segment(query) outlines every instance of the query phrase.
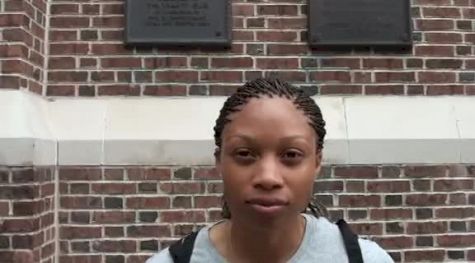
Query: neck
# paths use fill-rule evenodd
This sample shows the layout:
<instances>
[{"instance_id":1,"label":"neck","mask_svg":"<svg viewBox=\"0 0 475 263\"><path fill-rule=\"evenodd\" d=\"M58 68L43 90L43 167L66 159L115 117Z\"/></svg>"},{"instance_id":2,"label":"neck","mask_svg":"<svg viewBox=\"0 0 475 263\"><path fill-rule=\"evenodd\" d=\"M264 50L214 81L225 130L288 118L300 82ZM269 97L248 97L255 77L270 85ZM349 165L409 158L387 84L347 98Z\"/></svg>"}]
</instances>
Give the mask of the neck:
<instances>
[{"instance_id":1,"label":"neck","mask_svg":"<svg viewBox=\"0 0 475 263\"><path fill-rule=\"evenodd\" d=\"M229 242L228 249L233 258L239 259L238 262L286 262L293 255L300 245L305 232L305 218L299 215L278 223L263 225L253 225L239 220L233 219L228 226L228 238Z\"/></svg>"}]
</instances>

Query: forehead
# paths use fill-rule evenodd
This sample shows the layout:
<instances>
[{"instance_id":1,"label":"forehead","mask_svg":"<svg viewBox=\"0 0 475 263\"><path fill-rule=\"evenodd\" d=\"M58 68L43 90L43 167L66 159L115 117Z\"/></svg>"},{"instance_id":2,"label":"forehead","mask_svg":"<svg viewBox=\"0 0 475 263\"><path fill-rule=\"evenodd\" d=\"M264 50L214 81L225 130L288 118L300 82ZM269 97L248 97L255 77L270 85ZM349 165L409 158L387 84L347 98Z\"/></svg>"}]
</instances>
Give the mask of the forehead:
<instances>
[{"instance_id":1,"label":"forehead","mask_svg":"<svg viewBox=\"0 0 475 263\"><path fill-rule=\"evenodd\" d=\"M282 137L297 136L305 136L313 140L316 135L309 123L309 118L305 115L303 111L298 109L291 100L284 98L274 98L262 97L260 98L253 98L241 107L239 111L228 116L231 122L226 125L223 131L224 138L237 134L248 133L259 135Z\"/></svg>"}]
</instances>

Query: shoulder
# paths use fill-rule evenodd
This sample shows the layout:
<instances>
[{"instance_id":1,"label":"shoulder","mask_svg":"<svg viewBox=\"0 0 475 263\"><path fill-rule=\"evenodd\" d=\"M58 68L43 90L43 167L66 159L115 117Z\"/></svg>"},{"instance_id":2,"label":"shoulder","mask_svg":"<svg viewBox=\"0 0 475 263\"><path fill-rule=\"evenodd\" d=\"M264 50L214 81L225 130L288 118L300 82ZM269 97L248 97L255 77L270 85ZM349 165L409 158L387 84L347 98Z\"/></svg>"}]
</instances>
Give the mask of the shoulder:
<instances>
[{"instance_id":1,"label":"shoulder","mask_svg":"<svg viewBox=\"0 0 475 263\"><path fill-rule=\"evenodd\" d=\"M173 261L169 252L168 248L166 248L159 252L154 255L145 262L147 263L173 263Z\"/></svg>"},{"instance_id":2,"label":"shoulder","mask_svg":"<svg viewBox=\"0 0 475 263\"><path fill-rule=\"evenodd\" d=\"M393 259L392 259L386 251L379 246L376 242L360 238L358 239L361 250L362 255L365 263L394 263Z\"/></svg>"}]
</instances>

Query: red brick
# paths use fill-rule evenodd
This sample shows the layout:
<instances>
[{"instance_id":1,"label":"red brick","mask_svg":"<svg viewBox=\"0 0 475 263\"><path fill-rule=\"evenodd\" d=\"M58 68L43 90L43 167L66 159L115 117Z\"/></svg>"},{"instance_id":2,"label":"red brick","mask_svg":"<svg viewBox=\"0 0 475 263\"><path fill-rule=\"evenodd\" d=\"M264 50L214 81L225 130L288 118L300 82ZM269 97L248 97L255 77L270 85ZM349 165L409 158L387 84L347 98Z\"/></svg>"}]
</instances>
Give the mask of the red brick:
<instances>
[{"instance_id":1,"label":"red brick","mask_svg":"<svg viewBox=\"0 0 475 263\"><path fill-rule=\"evenodd\" d=\"M60 197L60 207L66 209L87 209L98 208L102 208L102 202L100 197L84 196L74 196L76 197L68 196L62 196L64 197Z\"/></svg>"},{"instance_id":2,"label":"red brick","mask_svg":"<svg viewBox=\"0 0 475 263\"><path fill-rule=\"evenodd\" d=\"M98 241L94 241L92 246L95 252L113 252L128 253L135 252L136 250L136 241L134 240L96 240Z\"/></svg>"},{"instance_id":3,"label":"red brick","mask_svg":"<svg viewBox=\"0 0 475 263\"><path fill-rule=\"evenodd\" d=\"M141 67L141 59L139 58L118 57L113 57L115 58L105 58L101 59L101 66L104 68L128 68L128 69Z\"/></svg>"},{"instance_id":4,"label":"red brick","mask_svg":"<svg viewBox=\"0 0 475 263\"><path fill-rule=\"evenodd\" d=\"M410 190L410 182L406 180L404 181L371 181L367 182L367 188L368 192L386 193L405 192L409 192Z\"/></svg>"},{"instance_id":5,"label":"red brick","mask_svg":"<svg viewBox=\"0 0 475 263\"><path fill-rule=\"evenodd\" d=\"M101 263L102 261L102 256L100 255L61 255L59 258L59 262L64 263Z\"/></svg>"},{"instance_id":6,"label":"red brick","mask_svg":"<svg viewBox=\"0 0 475 263\"><path fill-rule=\"evenodd\" d=\"M448 227L447 222L439 222L435 221L433 222L409 222L408 221L406 230L408 234L429 234L431 235L441 233L445 233L448 231Z\"/></svg>"},{"instance_id":7,"label":"red brick","mask_svg":"<svg viewBox=\"0 0 475 263\"><path fill-rule=\"evenodd\" d=\"M98 184L93 184L91 185L91 189L92 193L97 194L132 194L136 193L136 184L130 183L102 183Z\"/></svg>"},{"instance_id":8,"label":"red brick","mask_svg":"<svg viewBox=\"0 0 475 263\"><path fill-rule=\"evenodd\" d=\"M194 202L195 208L206 208L204 209L213 208L220 208L222 205L222 197L220 196L194 196Z\"/></svg>"},{"instance_id":9,"label":"red brick","mask_svg":"<svg viewBox=\"0 0 475 263\"><path fill-rule=\"evenodd\" d=\"M9 233L25 233L32 232L36 231L40 229L40 222L38 218L36 217L28 217L30 218L22 219L4 219L3 223L0 226L0 231L2 234Z\"/></svg>"},{"instance_id":10,"label":"red brick","mask_svg":"<svg viewBox=\"0 0 475 263\"><path fill-rule=\"evenodd\" d=\"M93 27L106 28L122 28L125 23L125 20L123 15L119 16L110 16L94 17L92 21L92 25Z\"/></svg>"},{"instance_id":11,"label":"red brick","mask_svg":"<svg viewBox=\"0 0 475 263\"><path fill-rule=\"evenodd\" d=\"M69 239L67 240L76 239L86 239L101 238L102 234L101 236L102 227L98 226L61 226L59 230L59 234L61 239Z\"/></svg>"},{"instance_id":12,"label":"red brick","mask_svg":"<svg viewBox=\"0 0 475 263\"><path fill-rule=\"evenodd\" d=\"M435 33L426 33L425 36L426 41L430 43L439 44L450 44L461 43L463 42L462 38L463 40L462 34L458 33L437 32L433 32Z\"/></svg>"},{"instance_id":13,"label":"red brick","mask_svg":"<svg viewBox=\"0 0 475 263\"><path fill-rule=\"evenodd\" d=\"M413 215L412 210L410 209L371 209L370 212L370 218L373 220L387 220L404 219L409 220L407 219L412 219Z\"/></svg>"},{"instance_id":14,"label":"red brick","mask_svg":"<svg viewBox=\"0 0 475 263\"><path fill-rule=\"evenodd\" d=\"M447 195L445 194L411 194L406 196L406 204L412 206L428 206L441 205L445 205L447 200Z\"/></svg>"},{"instance_id":15,"label":"red brick","mask_svg":"<svg viewBox=\"0 0 475 263\"><path fill-rule=\"evenodd\" d=\"M180 82L193 83L198 81L198 72L194 71L160 71L156 73L156 77L157 81L164 82Z\"/></svg>"},{"instance_id":16,"label":"red brick","mask_svg":"<svg viewBox=\"0 0 475 263\"><path fill-rule=\"evenodd\" d=\"M340 82L347 83L351 81L350 73L345 71L318 71L310 75L311 79L311 80L315 81L328 82Z\"/></svg>"},{"instance_id":17,"label":"red brick","mask_svg":"<svg viewBox=\"0 0 475 263\"><path fill-rule=\"evenodd\" d=\"M288 42L297 41L298 39L298 35L296 32L292 31L257 31L256 34L257 41L281 42Z\"/></svg>"},{"instance_id":18,"label":"red brick","mask_svg":"<svg viewBox=\"0 0 475 263\"><path fill-rule=\"evenodd\" d=\"M450 191L450 192L454 191L465 190L469 190L469 191L474 189L474 181L470 179L452 179L450 180L436 180L434 183L434 191Z\"/></svg>"},{"instance_id":19,"label":"red brick","mask_svg":"<svg viewBox=\"0 0 475 263\"><path fill-rule=\"evenodd\" d=\"M27 26L29 21L29 19L26 15L22 14L3 14L1 15L0 16L0 27L13 27L17 26L19 27L25 25L23 26Z\"/></svg>"},{"instance_id":20,"label":"red brick","mask_svg":"<svg viewBox=\"0 0 475 263\"><path fill-rule=\"evenodd\" d=\"M149 58L145 58L144 60L144 64L146 68L150 69L171 68L179 68L186 67L187 65L187 61L186 57L178 57L168 56L170 57Z\"/></svg>"},{"instance_id":21,"label":"red brick","mask_svg":"<svg viewBox=\"0 0 475 263\"><path fill-rule=\"evenodd\" d=\"M345 180L346 184L346 186L345 191L348 193L356 192L357 193L361 193L365 192L365 182L363 181Z\"/></svg>"},{"instance_id":22,"label":"red brick","mask_svg":"<svg viewBox=\"0 0 475 263\"><path fill-rule=\"evenodd\" d=\"M439 249L431 249L429 250L416 250L404 251L404 257L405 261L410 262L419 262L423 261L436 262L443 262L445 258L445 250Z\"/></svg>"},{"instance_id":23,"label":"red brick","mask_svg":"<svg viewBox=\"0 0 475 263\"><path fill-rule=\"evenodd\" d=\"M339 198L339 205L343 207L380 207L381 205L381 196L375 195L341 195L337 198Z\"/></svg>"},{"instance_id":24,"label":"red brick","mask_svg":"<svg viewBox=\"0 0 475 263\"><path fill-rule=\"evenodd\" d=\"M298 6L296 5L284 5L275 4L271 5L260 5L257 7L257 11L258 15L267 15L286 16L296 16L298 12Z\"/></svg>"},{"instance_id":25,"label":"red brick","mask_svg":"<svg viewBox=\"0 0 475 263\"><path fill-rule=\"evenodd\" d=\"M199 182L177 182L175 183L163 183L160 185L160 189L165 192L167 193L174 194L191 194L204 193L204 191L205 187L203 183Z\"/></svg>"},{"instance_id":26,"label":"red brick","mask_svg":"<svg viewBox=\"0 0 475 263\"><path fill-rule=\"evenodd\" d=\"M211 58L211 66L215 68L245 68L252 67L253 65L253 59L250 57L232 57L230 58Z\"/></svg>"},{"instance_id":27,"label":"red brick","mask_svg":"<svg viewBox=\"0 0 475 263\"><path fill-rule=\"evenodd\" d=\"M205 71L201 72L201 80L203 81L216 82L242 82L242 72L238 71Z\"/></svg>"},{"instance_id":28,"label":"red brick","mask_svg":"<svg viewBox=\"0 0 475 263\"><path fill-rule=\"evenodd\" d=\"M370 95L403 95L404 93L404 86L402 85L366 85L364 86L365 94Z\"/></svg>"},{"instance_id":29,"label":"red brick","mask_svg":"<svg viewBox=\"0 0 475 263\"><path fill-rule=\"evenodd\" d=\"M302 17L294 18L281 17L277 18L268 18L267 21L268 25L267 29L306 29L307 25L307 19Z\"/></svg>"},{"instance_id":30,"label":"red brick","mask_svg":"<svg viewBox=\"0 0 475 263\"><path fill-rule=\"evenodd\" d=\"M72 57L54 57L49 59L48 65L50 69L70 69L75 68L75 59Z\"/></svg>"},{"instance_id":31,"label":"red brick","mask_svg":"<svg viewBox=\"0 0 475 263\"><path fill-rule=\"evenodd\" d=\"M461 16L460 10L458 8L448 7L450 8L434 7L427 7L422 9L423 16L429 18L460 18Z\"/></svg>"},{"instance_id":32,"label":"red brick","mask_svg":"<svg viewBox=\"0 0 475 263\"><path fill-rule=\"evenodd\" d=\"M107 4L102 4L102 12L106 15L120 15L124 14L125 5L122 3L105 3Z\"/></svg>"},{"instance_id":33,"label":"red brick","mask_svg":"<svg viewBox=\"0 0 475 263\"><path fill-rule=\"evenodd\" d=\"M403 249L412 248L414 245L414 239L413 237L403 236L393 236L389 237L378 237L373 240L385 249Z\"/></svg>"},{"instance_id":34,"label":"red brick","mask_svg":"<svg viewBox=\"0 0 475 263\"><path fill-rule=\"evenodd\" d=\"M46 95L49 96L74 96L75 94L75 86L71 85L48 85L46 91Z\"/></svg>"},{"instance_id":35,"label":"red brick","mask_svg":"<svg viewBox=\"0 0 475 263\"><path fill-rule=\"evenodd\" d=\"M82 10L84 15L95 15L99 14L100 10L100 5L98 4L82 4Z\"/></svg>"},{"instance_id":36,"label":"red brick","mask_svg":"<svg viewBox=\"0 0 475 263\"><path fill-rule=\"evenodd\" d=\"M0 76L0 88L5 89L19 89L20 87L20 77L16 76L10 76L2 75L4 76Z\"/></svg>"},{"instance_id":37,"label":"red brick","mask_svg":"<svg viewBox=\"0 0 475 263\"><path fill-rule=\"evenodd\" d=\"M415 73L413 72L375 72L376 82L411 82L415 80Z\"/></svg>"},{"instance_id":38,"label":"red brick","mask_svg":"<svg viewBox=\"0 0 475 263\"><path fill-rule=\"evenodd\" d=\"M469 234L467 235L451 235L437 236L437 241L440 246L455 247L463 247L472 246L475 242L475 235L473 234Z\"/></svg>"},{"instance_id":39,"label":"red brick","mask_svg":"<svg viewBox=\"0 0 475 263\"><path fill-rule=\"evenodd\" d=\"M122 44L101 43L93 43L91 49L92 53L96 55L108 55L131 54L134 52L130 49L128 49ZM87 48L87 43L86 46Z\"/></svg>"},{"instance_id":40,"label":"red brick","mask_svg":"<svg viewBox=\"0 0 475 263\"><path fill-rule=\"evenodd\" d=\"M255 6L251 4L245 4L239 3L241 4L237 4L233 5L232 12L233 17L236 16L254 16L255 12Z\"/></svg>"},{"instance_id":41,"label":"red brick","mask_svg":"<svg viewBox=\"0 0 475 263\"><path fill-rule=\"evenodd\" d=\"M321 86L320 87L320 94L324 95L339 94L348 94L346 95L355 94L362 94L363 89L361 85L323 85Z\"/></svg>"},{"instance_id":42,"label":"red brick","mask_svg":"<svg viewBox=\"0 0 475 263\"><path fill-rule=\"evenodd\" d=\"M51 8L51 15L55 15L53 16L64 14L77 14L79 11L79 5L75 4L59 4L53 3L50 8Z\"/></svg>"},{"instance_id":43,"label":"red brick","mask_svg":"<svg viewBox=\"0 0 475 263\"><path fill-rule=\"evenodd\" d=\"M452 20L446 20L426 19L419 19L417 20L416 21L416 28L423 31L438 31L453 30L454 28L454 21Z\"/></svg>"},{"instance_id":44,"label":"red brick","mask_svg":"<svg viewBox=\"0 0 475 263\"><path fill-rule=\"evenodd\" d=\"M360 69L361 67L360 59L354 58L332 58L330 59L324 58L320 60L321 67L324 68L332 68L351 69Z\"/></svg>"},{"instance_id":45,"label":"red brick","mask_svg":"<svg viewBox=\"0 0 475 263\"><path fill-rule=\"evenodd\" d=\"M351 227L354 231L356 233L360 235L382 235L383 229L383 225L378 223L351 223Z\"/></svg>"},{"instance_id":46,"label":"red brick","mask_svg":"<svg viewBox=\"0 0 475 263\"><path fill-rule=\"evenodd\" d=\"M256 61L257 68L260 69L294 69L298 68L298 59L296 58L258 58Z\"/></svg>"},{"instance_id":47,"label":"red brick","mask_svg":"<svg viewBox=\"0 0 475 263\"><path fill-rule=\"evenodd\" d=\"M8 186L0 185L0 200L3 199L12 200L33 199L39 197L40 193L39 192L39 187L36 185L13 186Z\"/></svg>"},{"instance_id":48,"label":"red brick","mask_svg":"<svg viewBox=\"0 0 475 263\"><path fill-rule=\"evenodd\" d=\"M127 176L129 180L149 181L153 181L168 180L171 178L171 173L170 169L154 168L129 168L125 171L127 171Z\"/></svg>"},{"instance_id":49,"label":"red brick","mask_svg":"<svg viewBox=\"0 0 475 263\"><path fill-rule=\"evenodd\" d=\"M70 168L62 167L60 168L59 169L59 176L60 180L77 181L93 181L100 180L101 178L101 169L95 168Z\"/></svg>"},{"instance_id":50,"label":"red brick","mask_svg":"<svg viewBox=\"0 0 475 263\"><path fill-rule=\"evenodd\" d=\"M180 210L178 211L162 211L159 216L160 216L160 222L167 223L192 222L197 223L201 222L205 222L205 215L204 211L186 211Z\"/></svg>"},{"instance_id":51,"label":"red brick","mask_svg":"<svg viewBox=\"0 0 475 263\"><path fill-rule=\"evenodd\" d=\"M111 211L103 212L95 211L93 214L93 223L102 224L124 224L131 223L135 222L135 213L133 212L127 212Z\"/></svg>"},{"instance_id":52,"label":"red brick","mask_svg":"<svg viewBox=\"0 0 475 263\"><path fill-rule=\"evenodd\" d=\"M12 203L13 209L13 215L18 216L23 216L34 215L42 212L42 205L41 201L23 201L21 202L17 201Z\"/></svg>"},{"instance_id":53,"label":"red brick","mask_svg":"<svg viewBox=\"0 0 475 263\"><path fill-rule=\"evenodd\" d=\"M152 85L150 86L146 85L143 93L144 95L155 96L185 96L187 92L186 86L182 85Z\"/></svg>"},{"instance_id":54,"label":"red brick","mask_svg":"<svg viewBox=\"0 0 475 263\"><path fill-rule=\"evenodd\" d=\"M460 207L458 208L454 207L450 207L452 208L440 208L436 209L436 215L434 215L438 218L453 218L457 219L464 218L470 218L475 216L475 207Z\"/></svg>"},{"instance_id":55,"label":"red brick","mask_svg":"<svg viewBox=\"0 0 475 263\"><path fill-rule=\"evenodd\" d=\"M151 197L128 197L126 200L126 207L132 209L165 209L170 208L170 199L167 197L160 197L155 196Z\"/></svg>"},{"instance_id":56,"label":"red brick","mask_svg":"<svg viewBox=\"0 0 475 263\"><path fill-rule=\"evenodd\" d=\"M194 178L198 180L202 179L203 180L220 180L221 178L221 177L218 172L215 168L198 168L194 173Z\"/></svg>"},{"instance_id":57,"label":"red brick","mask_svg":"<svg viewBox=\"0 0 475 263\"><path fill-rule=\"evenodd\" d=\"M418 56L439 57L449 57L454 56L454 47L452 46L445 46L427 45L421 46L423 45L419 46L415 46L415 55Z\"/></svg>"},{"instance_id":58,"label":"red brick","mask_svg":"<svg viewBox=\"0 0 475 263\"><path fill-rule=\"evenodd\" d=\"M207 185L207 192L210 193L223 193L223 184L220 182L212 183L214 182L208 182Z\"/></svg>"},{"instance_id":59,"label":"red brick","mask_svg":"<svg viewBox=\"0 0 475 263\"><path fill-rule=\"evenodd\" d=\"M140 87L137 85L131 85L127 84L119 85L121 84L118 84L114 85L102 85L98 87L98 95L101 96L122 96L124 95L129 96L139 96L140 94Z\"/></svg>"},{"instance_id":60,"label":"red brick","mask_svg":"<svg viewBox=\"0 0 475 263\"><path fill-rule=\"evenodd\" d=\"M279 71L273 70L271 71L266 71L265 73L265 77L268 78L273 78L288 79L292 79L294 83L299 82L305 82L306 80L306 73L301 71Z\"/></svg>"},{"instance_id":61,"label":"red brick","mask_svg":"<svg viewBox=\"0 0 475 263\"><path fill-rule=\"evenodd\" d=\"M385 69L402 69L403 67L403 60L401 59L379 58L370 58L366 59L363 59L363 68L372 69L380 69L378 68Z\"/></svg>"},{"instance_id":62,"label":"red brick","mask_svg":"<svg viewBox=\"0 0 475 263\"><path fill-rule=\"evenodd\" d=\"M5 201L4 202L0 202L0 216L5 216L5 217L9 215L9 203Z\"/></svg>"},{"instance_id":63,"label":"red brick","mask_svg":"<svg viewBox=\"0 0 475 263\"><path fill-rule=\"evenodd\" d=\"M308 45L304 45L296 43L297 44L283 44L285 43L279 44L274 44L270 43L268 44L267 45L267 51L268 55L304 55L308 53L309 49Z\"/></svg>"},{"instance_id":64,"label":"red brick","mask_svg":"<svg viewBox=\"0 0 475 263\"><path fill-rule=\"evenodd\" d=\"M356 179L368 178L369 179L378 177L378 172L377 167L367 166L352 166L348 167L338 166L340 167L335 167L334 174L335 172L335 177L341 178Z\"/></svg>"},{"instance_id":65,"label":"red brick","mask_svg":"<svg viewBox=\"0 0 475 263\"><path fill-rule=\"evenodd\" d=\"M447 173L447 167L445 166L406 166L408 167L404 167L404 173L406 177L424 178L441 177L445 177Z\"/></svg>"},{"instance_id":66,"label":"red brick","mask_svg":"<svg viewBox=\"0 0 475 263\"><path fill-rule=\"evenodd\" d=\"M90 20L86 17L72 16L52 16L50 22L50 26L53 28L85 28L89 27Z\"/></svg>"},{"instance_id":67,"label":"red brick","mask_svg":"<svg viewBox=\"0 0 475 263\"><path fill-rule=\"evenodd\" d=\"M127 236L130 237L157 237L170 236L171 232L169 226L161 225L146 226L144 225L135 225L131 226L127 226Z\"/></svg>"},{"instance_id":68,"label":"red brick","mask_svg":"<svg viewBox=\"0 0 475 263\"><path fill-rule=\"evenodd\" d=\"M314 183L314 192L319 192L317 193L326 192L339 192L343 191L343 181L333 181L321 180Z\"/></svg>"},{"instance_id":69,"label":"red brick","mask_svg":"<svg viewBox=\"0 0 475 263\"><path fill-rule=\"evenodd\" d=\"M419 82L422 83L451 83L455 82L456 76L454 72L419 72L418 74Z\"/></svg>"},{"instance_id":70,"label":"red brick","mask_svg":"<svg viewBox=\"0 0 475 263\"><path fill-rule=\"evenodd\" d=\"M252 41L254 40L254 36L253 32L250 31L234 30L232 32L232 39L236 41Z\"/></svg>"}]
</instances>

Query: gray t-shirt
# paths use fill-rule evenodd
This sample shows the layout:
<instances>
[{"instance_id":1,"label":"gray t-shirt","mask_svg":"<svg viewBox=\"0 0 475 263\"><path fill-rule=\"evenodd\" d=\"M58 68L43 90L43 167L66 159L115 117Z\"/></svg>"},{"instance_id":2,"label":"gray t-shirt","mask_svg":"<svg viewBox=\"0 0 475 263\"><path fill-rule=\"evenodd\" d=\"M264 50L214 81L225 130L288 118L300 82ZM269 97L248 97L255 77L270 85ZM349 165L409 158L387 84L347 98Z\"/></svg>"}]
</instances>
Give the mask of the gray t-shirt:
<instances>
[{"instance_id":1,"label":"gray t-shirt","mask_svg":"<svg viewBox=\"0 0 475 263\"><path fill-rule=\"evenodd\" d=\"M330 222L325 218L321 217L317 219L313 216L304 214L307 222L304 237L300 246L296 252L289 261L290 263L323 262L347 263L348 261L342 237L337 225ZM227 262L218 252L212 243L209 237L209 230L211 225L200 230L197 236L190 263L202 263L204 262L215 263ZM367 263L393 263L392 258L378 245L375 242L359 238L359 242L364 262ZM169 253L168 249L164 249L145 262L148 263L174 263Z\"/></svg>"}]
</instances>

